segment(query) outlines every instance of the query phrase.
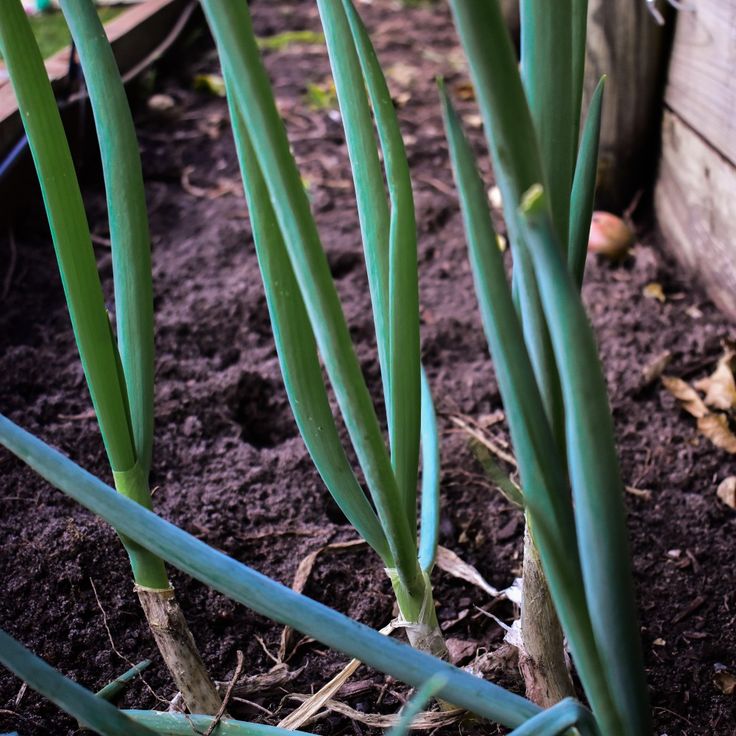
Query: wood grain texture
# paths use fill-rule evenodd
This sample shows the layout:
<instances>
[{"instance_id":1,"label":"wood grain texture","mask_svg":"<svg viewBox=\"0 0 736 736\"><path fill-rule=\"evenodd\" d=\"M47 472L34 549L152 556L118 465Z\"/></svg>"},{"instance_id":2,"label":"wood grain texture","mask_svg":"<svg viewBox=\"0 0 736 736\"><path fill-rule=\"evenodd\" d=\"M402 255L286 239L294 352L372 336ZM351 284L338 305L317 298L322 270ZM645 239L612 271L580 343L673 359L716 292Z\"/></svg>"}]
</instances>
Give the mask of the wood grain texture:
<instances>
[{"instance_id":1,"label":"wood grain texture","mask_svg":"<svg viewBox=\"0 0 736 736\"><path fill-rule=\"evenodd\" d=\"M662 136L662 153L658 180L655 192L655 203L659 224L668 242L669 249L690 273L695 274L704 285L709 295L720 309L731 318L736 320L736 242L733 225L736 208L736 168L675 114L667 110L663 117Z\"/></svg>"},{"instance_id":2,"label":"wood grain texture","mask_svg":"<svg viewBox=\"0 0 736 736\"><path fill-rule=\"evenodd\" d=\"M691 3L692 10L679 12L665 97L667 105L728 159L736 165L736 60L736 0L697 0Z\"/></svg>"},{"instance_id":3,"label":"wood grain texture","mask_svg":"<svg viewBox=\"0 0 736 736\"><path fill-rule=\"evenodd\" d=\"M585 111L601 75L608 75L603 105L600 151L598 197L604 207L619 209L625 207L639 188L649 180L656 165L656 140L659 124L666 63L667 39L672 27L672 15L663 3L661 8L669 22L664 28L657 25L643 0L589 0L584 105Z\"/></svg>"}]
</instances>

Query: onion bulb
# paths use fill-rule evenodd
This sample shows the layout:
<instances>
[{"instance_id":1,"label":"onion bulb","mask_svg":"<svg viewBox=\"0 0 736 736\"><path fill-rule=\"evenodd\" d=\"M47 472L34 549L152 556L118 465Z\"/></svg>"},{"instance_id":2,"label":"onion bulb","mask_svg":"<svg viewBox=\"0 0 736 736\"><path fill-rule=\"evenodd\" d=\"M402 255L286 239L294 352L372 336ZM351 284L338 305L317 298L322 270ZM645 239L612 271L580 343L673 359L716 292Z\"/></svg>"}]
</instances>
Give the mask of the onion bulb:
<instances>
[{"instance_id":1,"label":"onion bulb","mask_svg":"<svg viewBox=\"0 0 736 736\"><path fill-rule=\"evenodd\" d=\"M592 217L588 246L588 252L602 255L614 260L619 260L626 256L635 239L634 233L622 219L608 212L596 211Z\"/></svg>"}]
</instances>

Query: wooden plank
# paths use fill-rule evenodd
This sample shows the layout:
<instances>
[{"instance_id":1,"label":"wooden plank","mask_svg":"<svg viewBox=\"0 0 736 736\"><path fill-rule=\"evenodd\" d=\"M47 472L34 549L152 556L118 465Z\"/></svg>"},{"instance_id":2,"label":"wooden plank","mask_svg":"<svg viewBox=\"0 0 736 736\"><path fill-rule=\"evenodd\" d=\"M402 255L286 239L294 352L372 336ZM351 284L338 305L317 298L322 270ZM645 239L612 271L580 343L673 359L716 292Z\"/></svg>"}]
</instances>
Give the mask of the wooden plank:
<instances>
[{"instance_id":1,"label":"wooden plank","mask_svg":"<svg viewBox=\"0 0 736 736\"><path fill-rule=\"evenodd\" d=\"M662 135L662 154L658 181L655 192L655 203L659 224L668 242L669 249L689 272L697 276L716 305L729 317L736 319L736 241L733 236L734 215L736 211L736 167L711 146L674 113L666 111L663 118Z\"/></svg>"},{"instance_id":2,"label":"wooden plank","mask_svg":"<svg viewBox=\"0 0 736 736\"><path fill-rule=\"evenodd\" d=\"M589 0L584 103L585 109L602 74L608 76L604 98L600 147L598 196L601 206L617 210L625 208L639 189L649 181L656 167L655 143L659 128L662 95L666 65L667 38L672 26L672 9L662 2L661 7L668 21L664 27L657 25L643 0Z\"/></svg>"},{"instance_id":3,"label":"wooden plank","mask_svg":"<svg viewBox=\"0 0 736 736\"><path fill-rule=\"evenodd\" d=\"M140 4L132 7L105 25L105 29L112 46L122 74L124 75L150 54L172 29L183 10L189 4L187 0L146 0ZM0 151L5 151L17 138L21 127L18 116L16 99L10 84L1 84L0 89ZM50 80L54 86L66 78L69 65L69 46L48 58L45 63Z\"/></svg>"},{"instance_id":4,"label":"wooden plank","mask_svg":"<svg viewBox=\"0 0 736 736\"><path fill-rule=\"evenodd\" d=\"M736 0L699 0L690 3L692 10L681 11L678 16L665 99L668 106L727 158L736 165L736 74Z\"/></svg>"}]
</instances>

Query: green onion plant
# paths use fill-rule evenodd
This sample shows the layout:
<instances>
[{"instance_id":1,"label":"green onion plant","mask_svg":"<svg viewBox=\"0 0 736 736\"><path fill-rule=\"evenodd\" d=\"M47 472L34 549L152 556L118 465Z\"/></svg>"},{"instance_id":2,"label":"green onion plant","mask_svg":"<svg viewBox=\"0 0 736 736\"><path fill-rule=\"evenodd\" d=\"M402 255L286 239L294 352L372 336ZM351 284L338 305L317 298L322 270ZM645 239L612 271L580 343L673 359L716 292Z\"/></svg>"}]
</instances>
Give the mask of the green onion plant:
<instances>
[{"instance_id":1,"label":"green onion plant","mask_svg":"<svg viewBox=\"0 0 736 736\"><path fill-rule=\"evenodd\" d=\"M441 86L441 95L452 164L459 194L477 295L516 454L532 552L538 554L571 654L602 735L650 734L650 716L630 564L621 481L607 392L594 337L580 297L593 200L603 80L594 95L580 136L581 101L587 3L583 0L521 0L522 46L521 73L497 0L450 0L455 22L466 54L503 203L514 262L510 285L496 241L484 188L459 119ZM539 615L531 621L542 638Z\"/></svg>"},{"instance_id":2,"label":"green onion plant","mask_svg":"<svg viewBox=\"0 0 736 736\"><path fill-rule=\"evenodd\" d=\"M548 709L441 661L445 648L437 624L429 579L437 544L439 446L430 390L420 362L415 222L408 166L390 96L369 38L350 0L318 0L353 172L386 410L388 446L354 349L312 214L261 59L245 1L201 0L221 57L235 140L284 382L299 429L324 482L351 523L379 555L389 574L413 648L392 640L250 569L153 514L147 480L151 462L153 362L150 257L140 169L131 119L112 55L89 0L62 0L85 71L102 153L113 243L117 336L106 313L79 189L53 96L19 1L0 2L0 46L18 97L42 188L75 335L115 481L115 490L1 415L0 442L60 490L111 524L125 543L139 590L161 602L146 613L175 611L164 561L250 608L420 689L417 704L432 694L514 730L514 734L605 736L649 734L649 715L627 546L621 483L606 390L592 333L579 296L592 203L600 106L600 89L578 134L584 34L584 0L524 1L523 80L496 0L450 0L468 59L505 208L515 262L510 285L492 227L485 191L457 116L443 91L443 107L479 302L520 469L521 495L531 536L591 710L567 697ZM220 701L191 642L158 642L182 692L190 686L192 721L154 712L124 712L62 677L5 634L0 634L0 661L101 734L186 733L191 724L208 729ZM323 364L369 493L365 494L349 461L330 407ZM277 729L224 720L217 733L266 735ZM417 528L417 487L421 462L421 534Z\"/></svg>"},{"instance_id":3,"label":"green onion plant","mask_svg":"<svg viewBox=\"0 0 736 736\"><path fill-rule=\"evenodd\" d=\"M149 233L141 166L131 113L114 56L91 0L63 0L62 7L78 51L94 115L99 142L107 197L113 263L117 332L115 336L105 304L76 173L55 100L38 47L21 4L16 0L0 3L0 49L12 80L41 187L74 334L117 491L147 508L153 507L148 483L153 437L153 314ZM120 536L130 559L136 590L163 658L192 712L215 713L221 700L204 666L171 588L163 561L125 536Z\"/></svg>"},{"instance_id":4,"label":"green onion plant","mask_svg":"<svg viewBox=\"0 0 736 736\"><path fill-rule=\"evenodd\" d=\"M41 476L145 549L230 598L277 622L284 624L419 689L433 677L432 691L447 701L513 729L521 727L534 718L547 714L534 733L538 736L554 736L565 732L569 725L570 704L565 700L563 712L569 714L564 727L544 726L549 718L552 725L558 724L557 709L544 710L522 697L455 667L442 660L385 636L271 579L218 551L114 490L66 457L0 414L0 442ZM4 637L0 642L0 661L25 679L27 671ZM590 711L576 704L574 721L582 736L598 736L599 732L590 725ZM73 710L74 694L63 706L79 718L83 715ZM50 696L43 684L28 678L33 687Z\"/></svg>"},{"instance_id":5,"label":"green onion plant","mask_svg":"<svg viewBox=\"0 0 736 736\"><path fill-rule=\"evenodd\" d=\"M429 387L420 364L416 221L407 158L390 94L370 39L351 1L317 0L352 167L373 316L388 430L388 447L358 360L310 207L261 58L246 4L204 0L202 4L219 52L254 238L286 391L302 437L325 484L348 519L380 557L391 580L408 636L414 646L444 657L446 649L437 621L429 578L436 553L439 480L437 427ZM370 502L347 459L330 406L320 359L324 366L370 495ZM417 489L422 437L422 527L419 541L417 529Z\"/></svg>"}]
</instances>

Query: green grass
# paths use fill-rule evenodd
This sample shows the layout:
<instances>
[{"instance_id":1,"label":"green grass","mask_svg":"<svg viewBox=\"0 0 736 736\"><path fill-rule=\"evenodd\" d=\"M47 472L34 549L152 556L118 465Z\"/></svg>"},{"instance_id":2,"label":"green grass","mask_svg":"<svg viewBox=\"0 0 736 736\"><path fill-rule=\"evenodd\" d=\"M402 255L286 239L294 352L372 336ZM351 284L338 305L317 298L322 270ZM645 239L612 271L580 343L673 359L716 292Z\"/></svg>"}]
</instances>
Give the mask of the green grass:
<instances>
[{"instance_id":1,"label":"green grass","mask_svg":"<svg viewBox=\"0 0 736 736\"><path fill-rule=\"evenodd\" d=\"M58 9L29 17L30 24L39 47L43 58L47 58L70 44L71 38L67 24L62 13ZM98 9L98 14L103 24L108 22L123 12L124 8L110 7L102 7Z\"/></svg>"}]
</instances>

